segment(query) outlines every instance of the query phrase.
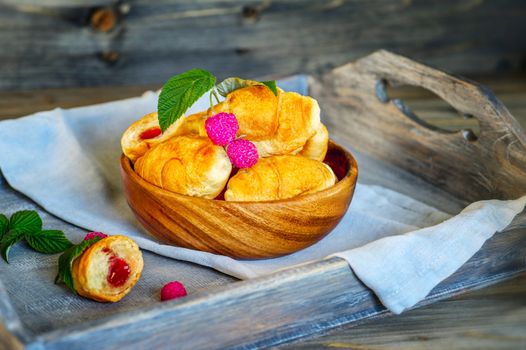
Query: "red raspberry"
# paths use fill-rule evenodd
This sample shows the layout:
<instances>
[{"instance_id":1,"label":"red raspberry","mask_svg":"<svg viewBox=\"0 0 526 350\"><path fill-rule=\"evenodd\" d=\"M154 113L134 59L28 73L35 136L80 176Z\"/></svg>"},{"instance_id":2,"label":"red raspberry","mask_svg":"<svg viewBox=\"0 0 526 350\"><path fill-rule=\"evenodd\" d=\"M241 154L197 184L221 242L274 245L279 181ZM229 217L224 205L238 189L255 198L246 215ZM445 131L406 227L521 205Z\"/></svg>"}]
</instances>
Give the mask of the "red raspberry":
<instances>
[{"instance_id":1,"label":"red raspberry","mask_svg":"<svg viewBox=\"0 0 526 350\"><path fill-rule=\"evenodd\" d=\"M252 166L257 163L259 157L257 149L255 145L251 142L247 140L239 139L228 144L227 149L227 153L230 160L233 165L238 168L248 168Z\"/></svg>"},{"instance_id":2,"label":"red raspberry","mask_svg":"<svg viewBox=\"0 0 526 350\"><path fill-rule=\"evenodd\" d=\"M186 296L187 292L184 286L181 282L177 281L173 281L168 283L161 289L161 301L165 301L174 299Z\"/></svg>"},{"instance_id":3,"label":"red raspberry","mask_svg":"<svg viewBox=\"0 0 526 350\"><path fill-rule=\"evenodd\" d=\"M84 240L89 240L94 238L97 237L105 238L109 236L101 232L89 232L84 238Z\"/></svg>"},{"instance_id":4,"label":"red raspberry","mask_svg":"<svg viewBox=\"0 0 526 350\"><path fill-rule=\"evenodd\" d=\"M208 136L213 143L220 146L225 146L229 143L234 140L239 129L238 122L234 114L226 113L222 112L208 118L205 122L205 128L207 132Z\"/></svg>"}]
</instances>

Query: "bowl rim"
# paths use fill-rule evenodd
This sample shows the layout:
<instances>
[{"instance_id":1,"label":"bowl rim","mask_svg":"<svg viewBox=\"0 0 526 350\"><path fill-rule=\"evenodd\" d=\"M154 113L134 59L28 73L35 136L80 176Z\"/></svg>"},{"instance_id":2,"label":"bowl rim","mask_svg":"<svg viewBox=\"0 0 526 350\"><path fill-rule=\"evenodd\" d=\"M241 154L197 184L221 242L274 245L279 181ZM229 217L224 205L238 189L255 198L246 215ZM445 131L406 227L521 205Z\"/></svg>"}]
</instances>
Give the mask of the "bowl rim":
<instances>
[{"instance_id":1,"label":"bowl rim","mask_svg":"<svg viewBox=\"0 0 526 350\"><path fill-rule=\"evenodd\" d=\"M122 170L130 177L141 186L154 189L155 191L160 192L165 196L209 203L215 203L239 205L246 205L246 206L262 204L281 204L292 203L300 199L314 199L321 195L339 191L343 186L353 186L356 184L358 175L358 167L357 162L352 153L331 139L329 141L329 147L333 146L341 150L348 160L350 165L348 170L343 178L335 183L334 185L320 191L311 193L303 194L289 198L276 200L258 201L230 201L218 199L210 199L185 195L167 190L153 184L147 181L138 175L131 166L131 160L122 153L120 162Z\"/></svg>"}]
</instances>

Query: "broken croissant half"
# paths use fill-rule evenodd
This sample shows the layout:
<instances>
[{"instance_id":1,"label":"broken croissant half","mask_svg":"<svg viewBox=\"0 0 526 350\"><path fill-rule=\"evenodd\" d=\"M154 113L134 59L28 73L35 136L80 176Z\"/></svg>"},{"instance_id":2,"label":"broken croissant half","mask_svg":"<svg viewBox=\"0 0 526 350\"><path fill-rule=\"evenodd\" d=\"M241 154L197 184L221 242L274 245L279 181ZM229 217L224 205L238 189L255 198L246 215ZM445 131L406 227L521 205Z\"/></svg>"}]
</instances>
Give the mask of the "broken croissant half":
<instances>
[{"instance_id":1,"label":"broken croissant half","mask_svg":"<svg viewBox=\"0 0 526 350\"><path fill-rule=\"evenodd\" d=\"M105 237L95 243L85 250L79 257L74 260L72 268L73 285L77 293L87 298L102 302L116 302L120 300L129 292L139 279L143 268L143 258L138 246L133 240L125 236L119 235Z\"/></svg>"}]
</instances>

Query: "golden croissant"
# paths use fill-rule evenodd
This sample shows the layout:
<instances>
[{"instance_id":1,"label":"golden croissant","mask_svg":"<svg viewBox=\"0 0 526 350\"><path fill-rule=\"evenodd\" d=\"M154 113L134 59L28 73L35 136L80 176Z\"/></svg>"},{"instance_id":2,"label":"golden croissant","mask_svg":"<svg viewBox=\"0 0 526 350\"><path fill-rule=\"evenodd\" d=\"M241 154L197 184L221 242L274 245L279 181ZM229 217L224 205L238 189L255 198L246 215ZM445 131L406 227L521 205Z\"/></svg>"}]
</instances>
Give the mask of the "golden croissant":
<instances>
[{"instance_id":1,"label":"golden croissant","mask_svg":"<svg viewBox=\"0 0 526 350\"><path fill-rule=\"evenodd\" d=\"M241 169L229 181L224 195L226 201L266 201L290 198L303 194L317 192L334 185L337 179L330 167L322 162L303 157L289 155L275 156L260 159L252 168Z\"/></svg>"},{"instance_id":2,"label":"golden croissant","mask_svg":"<svg viewBox=\"0 0 526 350\"><path fill-rule=\"evenodd\" d=\"M315 134L310 138L307 141L298 155L320 161L324 160L328 149L328 145L329 135L327 128L321 122Z\"/></svg>"},{"instance_id":3,"label":"golden croissant","mask_svg":"<svg viewBox=\"0 0 526 350\"><path fill-rule=\"evenodd\" d=\"M122 136L121 141L121 146L124 154L133 162L144 154L156 145L172 137L182 135L197 135L206 136L206 131L204 127L204 122L207 116L207 111L184 117L179 119L162 133L158 121L158 116L157 112L151 113L146 115L129 126Z\"/></svg>"},{"instance_id":4,"label":"golden croissant","mask_svg":"<svg viewBox=\"0 0 526 350\"><path fill-rule=\"evenodd\" d=\"M135 162L135 171L145 180L164 189L185 195L201 197L212 199L218 196L222 191L232 170L232 166L224 148L213 144L209 138L200 136L174 136L149 150Z\"/></svg>"},{"instance_id":5,"label":"golden croissant","mask_svg":"<svg viewBox=\"0 0 526 350\"><path fill-rule=\"evenodd\" d=\"M318 131L320 123L320 110L317 102L313 98L292 92L278 91L278 96L265 86L257 85L233 91L227 96L226 100L213 107L213 113L222 112L233 113L237 118L239 125L238 135L251 141L255 144L261 157L276 155L294 154L298 153L309 139Z\"/></svg>"},{"instance_id":6,"label":"golden croissant","mask_svg":"<svg viewBox=\"0 0 526 350\"><path fill-rule=\"evenodd\" d=\"M126 236L117 235L104 238L87 248L79 257L74 260L71 270L74 288L80 295L97 301L106 302L115 302L120 300L129 292L139 279L143 268L143 260L142 255L136 243Z\"/></svg>"}]
</instances>

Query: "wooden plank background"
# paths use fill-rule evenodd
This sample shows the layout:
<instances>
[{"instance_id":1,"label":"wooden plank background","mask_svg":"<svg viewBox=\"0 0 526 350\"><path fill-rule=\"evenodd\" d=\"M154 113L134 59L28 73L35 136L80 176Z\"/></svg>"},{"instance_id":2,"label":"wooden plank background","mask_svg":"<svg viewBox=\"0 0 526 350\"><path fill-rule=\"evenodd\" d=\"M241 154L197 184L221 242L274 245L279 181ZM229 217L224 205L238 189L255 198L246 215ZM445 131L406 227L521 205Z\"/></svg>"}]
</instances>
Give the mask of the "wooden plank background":
<instances>
[{"instance_id":1,"label":"wooden plank background","mask_svg":"<svg viewBox=\"0 0 526 350\"><path fill-rule=\"evenodd\" d=\"M154 84L162 83L171 75L193 67L209 69L219 76L242 75L248 77L276 76L300 72L308 73L346 63L380 48L385 48L457 73L498 72L514 72L526 69L526 2L519 0L486 1L482 0L451 1L431 0L347 0L307 0L301 1L279 0L169 0L152 2L141 0L0 0L0 90L51 87Z\"/></svg>"}]
</instances>

